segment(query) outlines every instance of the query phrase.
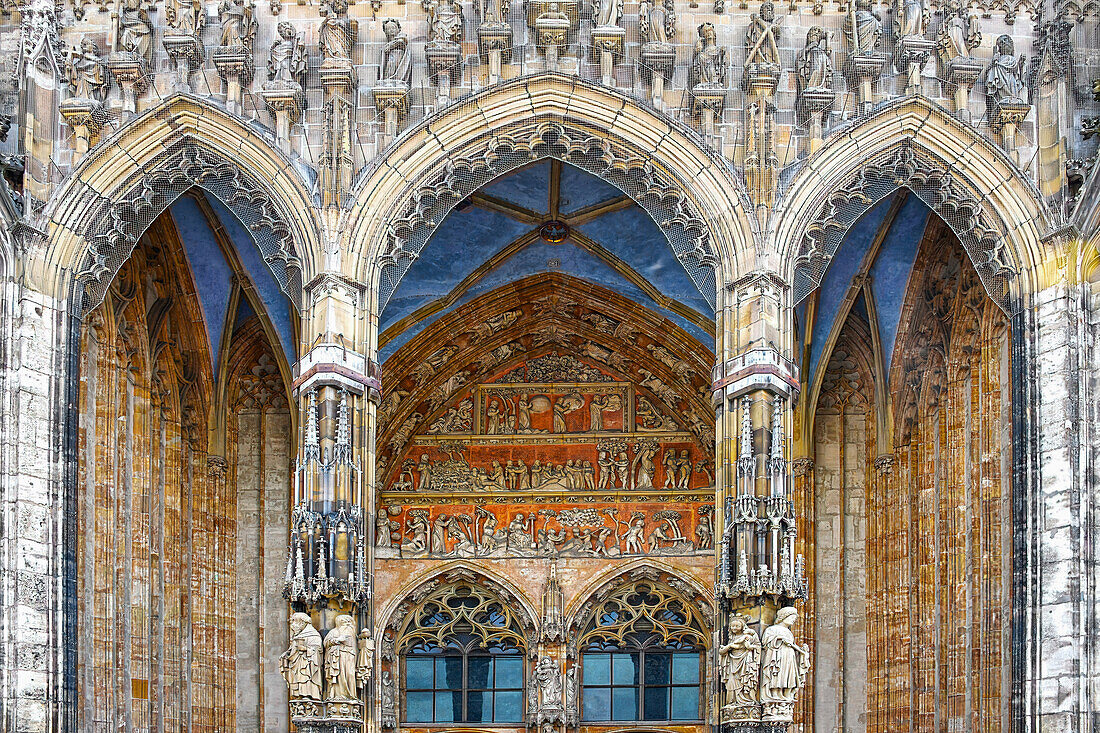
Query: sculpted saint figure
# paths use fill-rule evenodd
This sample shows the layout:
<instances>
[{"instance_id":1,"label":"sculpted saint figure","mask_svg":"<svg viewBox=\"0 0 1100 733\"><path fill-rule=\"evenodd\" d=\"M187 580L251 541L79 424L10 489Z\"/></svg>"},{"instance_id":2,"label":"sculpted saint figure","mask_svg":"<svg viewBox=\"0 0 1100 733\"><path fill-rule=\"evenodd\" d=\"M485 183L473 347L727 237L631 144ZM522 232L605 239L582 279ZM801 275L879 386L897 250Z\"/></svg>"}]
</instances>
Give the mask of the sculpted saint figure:
<instances>
[{"instance_id":1,"label":"sculpted saint figure","mask_svg":"<svg viewBox=\"0 0 1100 733\"><path fill-rule=\"evenodd\" d=\"M872 54L877 51L881 42L882 24L880 17L872 9L872 0L856 0L853 11L846 16L844 23L844 32L850 45L852 55L865 55Z\"/></svg>"},{"instance_id":2,"label":"sculpted saint figure","mask_svg":"<svg viewBox=\"0 0 1100 733\"><path fill-rule=\"evenodd\" d=\"M350 615L343 614L336 617L335 626L324 639L325 655L325 675L327 686L326 700L357 700L357 683L356 674L357 660L356 637L354 621Z\"/></svg>"},{"instance_id":3,"label":"sculpted saint figure","mask_svg":"<svg viewBox=\"0 0 1100 733\"><path fill-rule=\"evenodd\" d=\"M539 688L542 710L562 709L563 686L560 671L556 663L548 657L542 657L536 666L534 674Z\"/></svg>"},{"instance_id":4,"label":"sculpted saint figure","mask_svg":"<svg viewBox=\"0 0 1100 733\"><path fill-rule=\"evenodd\" d=\"M692 68L693 85L725 86L727 69L726 54L725 49L718 46L715 28L712 23L702 23L697 30L699 37L695 45Z\"/></svg>"},{"instance_id":5,"label":"sculpted saint figure","mask_svg":"<svg viewBox=\"0 0 1100 733\"><path fill-rule=\"evenodd\" d=\"M482 23L487 24L499 24L504 22L507 18L510 11L510 0L480 0L481 16Z\"/></svg>"},{"instance_id":6,"label":"sculpted saint figure","mask_svg":"<svg viewBox=\"0 0 1100 733\"><path fill-rule=\"evenodd\" d=\"M594 22L597 27L607 27L618 26L622 16L622 0L596 0L595 5Z\"/></svg>"},{"instance_id":7,"label":"sculpted saint figure","mask_svg":"<svg viewBox=\"0 0 1100 733\"><path fill-rule=\"evenodd\" d=\"M945 10L945 17L940 44L944 57L948 60L956 58L971 58L971 49L980 43L981 37L977 17L969 14L958 0L951 0Z\"/></svg>"},{"instance_id":8,"label":"sculpted saint figure","mask_svg":"<svg viewBox=\"0 0 1100 733\"><path fill-rule=\"evenodd\" d=\"M73 97L79 99L85 99L102 102L107 81L105 64L101 60L98 47L92 39L85 37L81 39L79 47L72 47L66 59L66 71L71 92Z\"/></svg>"},{"instance_id":9,"label":"sculpted saint figure","mask_svg":"<svg viewBox=\"0 0 1100 733\"><path fill-rule=\"evenodd\" d=\"M642 0L639 6L639 21L640 31L646 40L647 44L666 45L671 43L676 34L676 17L674 0Z\"/></svg>"},{"instance_id":10,"label":"sculpted saint figure","mask_svg":"<svg viewBox=\"0 0 1100 733\"><path fill-rule=\"evenodd\" d=\"M321 668L322 642L319 632L313 627L308 614L298 612L292 615L289 620L290 638L290 647L280 658L280 669L289 689L290 700L300 699L321 700Z\"/></svg>"},{"instance_id":11,"label":"sculpted saint figure","mask_svg":"<svg viewBox=\"0 0 1100 733\"><path fill-rule=\"evenodd\" d=\"M166 4L166 13L168 24L175 35L196 36L200 35L205 24L206 17L201 0L176 0Z\"/></svg>"},{"instance_id":12,"label":"sculpted saint figure","mask_svg":"<svg viewBox=\"0 0 1100 733\"><path fill-rule=\"evenodd\" d=\"M428 13L429 21L429 41L437 43L461 43L463 39L463 25L464 19L461 6L454 0L424 0L423 6Z\"/></svg>"},{"instance_id":13,"label":"sculpted saint figure","mask_svg":"<svg viewBox=\"0 0 1100 733\"><path fill-rule=\"evenodd\" d=\"M355 32L351 21L347 15L348 4L347 0L325 0L320 7L320 13L323 18L320 29L319 43L322 54L325 61L350 61L355 37Z\"/></svg>"},{"instance_id":14,"label":"sculpted saint figure","mask_svg":"<svg viewBox=\"0 0 1100 733\"><path fill-rule=\"evenodd\" d=\"M789 717L798 690L804 686L809 667L809 650L796 643L791 628L797 620L797 609L787 606L776 612L775 623L765 630L762 640L763 656L761 669L760 700L765 708L765 716L771 708L773 717Z\"/></svg>"},{"instance_id":15,"label":"sculpted saint figure","mask_svg":"<svg viewBox=\"0 0 1100 733\"><path fill-rule=\"evenodd\" d=\"M123 0L118 17L118 27L119 49L139 56L148 63L152 63L152 50L154 29L142 0Z\"/></svg>"},{"instance_id":16,"label":"sculpted saint figure","mask_svg":"<svg viewBox=\"0 0 1100 733\"><path fill-rule=\"evenodd\" d=\"M926 22L923 0L897 0L895 11L895 28L899 38L923 36Z\"/></svg>"},{"instance_id":17,"label":"sculpted saint figure","mask_svg":"<svg viewBox=\"0 0 1100 733\"><path fill-rule=\"evenodd\" d=\"M826 35L822 27L814 26L807 31L805 48L799 53L796 65L797 79L797 93L801 95L807 92L823 92L832 90L833 74L833 68L828 52Z\"/></svg>"},{"instance_id":18,"label":"sculpted saint figure","mask_svg":"<svg viewBox=\"0 0 1100 733\"><path fill-rule=\"evenodd\" d=\"M757 682L759 673L761 642L756 632L748 626L744 617L735 613L730 615L728 643L719 648L719 667L721 679L726 693L726 704L734 707L753 706L757 701Z\"/></svg>"},{"instance_id":19,"label":"sculpted saint figure","mask_svg":"<svg viewBox=\"0 0 1100 733\"><path fill-rule=\"evenodd\" d=\"M747 50L745 62L746 66L753 64L780 66L780 57L778 49L778 41L780 37L780 24L776 21L774 4L769 1L761 4L760 13L752 15L745 39L745 46Z\"/></svg>"},{"instance_id":20,"label":"sculpted saint figure","mask_svg":"<svg viewBox=\"0 0 1100 733\"><path fill-rule=\"evenodd\" d=\"M369 629L363 629L359 632L358 639L358 654L356 666L356 680L358 688L362 689L368 687L372 676L375 645L374 641L370 633Z\"/></svg>"},{"instance_id":21,"label":"sculpted saint figure","mask_svg":"<svg viewBox=\"0 0 1100 733\"><path fill-rule=\"evenodd\" d=\"M304 47L291 23L285 21L279 23L277 27L277 36L271 47L268 67L269 79L276 82L291 83L297 84L299 79L306 69L306 57Z\"/></svg>"},{"instance_id":22,"label":"sculpted saint figure","mask_svg":"<svg viewBox=\"0 0 1100 733\"><path fill-rule=\"evenodd\" d=\"M219 6L219 14L221 22L221 37L218 45L225 47L243 47L251 50L253 40L257 31L257 22L254 17L254 0L222 0Z\"/></svg>"},{"instance_id":23,"label":"sculpted saint figure","mask_svg":"<svg viewBox=\"0 0 1100 733\"><path fill-rule=\"evenodd\" d=\"M383 21L383 29L386 39L382 52L381 81L394 83L401 82L408 84L410 79L411 69L411 59L407 36L402 32L400 23L393 18Z\"/></svg>"},{"instance_id":24,"label":"sculpted saint figure","mask_svg":"<svg viewBox=\"0 0 1100 733\"><path fill-rule=\"evenodd\" d=\"M1025 81L1026 61L1024 56L1015 57L1013 39L1008 35L1001 35L996 41L991 63L985 74L987 94L992 101L997 104L1010 103L1025 104L1027 94Z\"/></svg>"}]
</instances>

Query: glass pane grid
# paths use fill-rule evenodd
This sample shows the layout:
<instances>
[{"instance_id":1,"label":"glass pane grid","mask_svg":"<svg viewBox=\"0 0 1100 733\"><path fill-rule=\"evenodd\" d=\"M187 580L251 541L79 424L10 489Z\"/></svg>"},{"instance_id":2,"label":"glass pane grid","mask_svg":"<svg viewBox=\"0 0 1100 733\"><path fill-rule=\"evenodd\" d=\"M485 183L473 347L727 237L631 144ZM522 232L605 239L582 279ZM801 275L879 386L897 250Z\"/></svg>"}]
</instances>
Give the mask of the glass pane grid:
<instances>
[{"instance_id":1,"label":"glass pane grid","mask_svg":"<svg viewBox=\"0 0 1100 733\"><path fill-rule=\"evenodd\" d=\"M522 658L517 656L410 654L405 657L405 722L426 724L441 723L521 723L523 719L523 691L524 683Z\"/></svg>"},{"instance_id":2,"label":"glass pane grid","mask_svg":"<svg viewBox=\"0 0 1100 733\"><path fill-rule=\"evenodd\" d=\"M701 719L700 706L700 653L625 651L606 653L585 653L582 658L583 692L582 720L586 722L621 721L692 721Z\"/></svg>"}]
</instances>

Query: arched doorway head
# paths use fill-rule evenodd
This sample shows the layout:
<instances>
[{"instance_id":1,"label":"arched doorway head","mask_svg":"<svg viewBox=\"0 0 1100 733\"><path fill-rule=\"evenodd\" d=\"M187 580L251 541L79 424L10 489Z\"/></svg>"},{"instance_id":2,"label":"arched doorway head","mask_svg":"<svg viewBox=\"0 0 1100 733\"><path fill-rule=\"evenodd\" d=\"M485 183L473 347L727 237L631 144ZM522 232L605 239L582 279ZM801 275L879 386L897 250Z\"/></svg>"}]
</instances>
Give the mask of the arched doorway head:
<instances>
[{"instance_id":1,"label":"arched doorway head","mask_svg":"<svg viewBox=\"0 0 1100 733\"><path fill-rule=\"evenodd\" d=\"M752 267L755 235L744 189L727 162L708 149L694 132L620 94L571 77L550 74L500 84L404 133L385 157L366 170L352 191L353 202L345 216L347 266L360 281L370 283L375 296L374 311L380 311L408 266L421 251L435 227L458 202L489 181L524 164L547 157L560 159L605 179L635 199L661 227L679 258L700 282L717 274L718 288Z\"/></svg>"},{"instance_id":2,"label":"arched doorway head","mask_svg":"<svg viewBox=\"0 0 1100 733\"><path fill-rule=\"evenodd\" d=\"M1035 288L1050 216L1034 184L1018 172L1005 153L946 112L919 96L888 104L846 134L836 134L793 176L774 227L781 272L793 285L796 304L817 287L850 226L878 202L901 187L910 189L952 228L959 237L988 293L1001 308L1011 313L1013 300Z\"/></svg>"},{"instance_id":3,"label":"arched doorway head","mask_svg":"<svg viewBox=\"0 0 1100 733\"><path fill-rule=\"evenodd\" d=\"M212 104L189 96L175 95L98 144L82 161L71 178L38 217L36 225L49 236L49 244L28 261L27 272L45 290L66 298L69 279L76 277L85 284L84 311L94 308L102 299L112 279L150 223L185 191L198 186L217 198L247 227L284 292L297 307L301 307L301 287L317 270L314 253L319 251L319 235L310 189L290 160L261 136Z\"/></svg>"}]
</instances>

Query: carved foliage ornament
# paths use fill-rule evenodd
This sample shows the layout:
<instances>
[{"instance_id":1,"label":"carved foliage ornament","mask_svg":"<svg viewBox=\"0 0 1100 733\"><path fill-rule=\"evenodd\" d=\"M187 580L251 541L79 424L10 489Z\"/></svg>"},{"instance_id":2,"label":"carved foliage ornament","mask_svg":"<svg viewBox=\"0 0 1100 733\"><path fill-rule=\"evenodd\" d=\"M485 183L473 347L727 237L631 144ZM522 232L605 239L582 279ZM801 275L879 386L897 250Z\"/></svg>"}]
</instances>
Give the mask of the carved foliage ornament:
<instances>
[{"instance_id":1,"label":"carved foliage ornament","mask_svg":"<svg viewBox=\"0 0 1100 733\"><path fill-rule=\"evenodd\" d=\"M234 163L211 154L191 141L185 140L153 170L137 174L133 182L114 198L101 198L96 211L88 215L87 220L98 222L98 227L89 238L90 246L84 267L77 275L87 286L84 304L86 311L94 308L102 299L117 267L125 260L148 225L179 196L196 185L217 196L248 228L283 290L298 307L301 302L301 262L294 250L290 229L274 198L267 193L271 186L254 179Z\"/></svg>"},{"instance_id":2,"label":"carved foliage ornament","mask_svg":"<svg viewBox=\"0 0 1100 733\"><path fill-rule=\"evenodd\" d=\"M407 206L389 225L387 244L379 260L383 267L380 302L383 308L403 275L419 255L434 229L457 203L489 181L519 166L535 160L552 157L577 166L613 183L629 195L650 214L668 238L677 255L712 306L715 300L713 271L719 263L719 255L710 240L710 228L701 214L684 194L681 186L656 168L646 157L637 156L609 140L605 134L573 124L568 126L555 122L542 122L533 128L528 125L494 135L483 143L482 149L461 157L449 157L437 173L409 193Z\"/></svg>"},{"instance_id":3,"label":"carved foliage ornament","mask_svg":"<svg viewBox=\"0 0 1100 733\"><path fill-rule=\"evenodd\" d=\"M795 299L798 303L816 287L851 224L873 205L894 190L904 188L911 190L957 233L984 284L996 300L1003 306L1007 295L1007 282L1017 274L1010 254L1005 247L1005 236L979 200L953 177L949 170L908 142L871 159L852 176L846 184L829 194L802 238L795 263Z\"/></svg>"}]
</instances>

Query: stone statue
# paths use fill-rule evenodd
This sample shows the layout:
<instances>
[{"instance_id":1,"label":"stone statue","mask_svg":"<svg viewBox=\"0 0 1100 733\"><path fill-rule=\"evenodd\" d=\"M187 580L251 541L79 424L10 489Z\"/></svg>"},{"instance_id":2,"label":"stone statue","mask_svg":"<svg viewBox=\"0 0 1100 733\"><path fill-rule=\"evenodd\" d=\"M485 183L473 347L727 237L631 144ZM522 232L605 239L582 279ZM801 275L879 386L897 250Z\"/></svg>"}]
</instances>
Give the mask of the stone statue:
<instances>
[{"instance_id":1,"label":"stone statue","mask_svg":"<svg viewBox=\"0 0 1100 733\"><path fill-rule=\"evenodd\" d=\"M356 635L354 627L354 621L350 615L342 614L335 618L335 626L324 639L325 657L326 700L357 700L357 662Z\"/></svg>"},{"instance_id":2,"label":"stone statue","mask_svg":"<svg viewBox=\"0 0 1100 733\"><path fill-rule=\"evenodd\" d=\"M745 39L746 55L744 64L748 66L756 64L776 67L780 66L780 58L778 46L781 31L779 22L776 20L774 4L769 1L761 4L760 13L752 15Z\"/></svg>"},{"instance_id":3,"label":"stone statue","mask_svg":"<svg viewBox=\"0 0 1100 733\"><path fill-rule=\"evenodd\" d=\"M615 27L619 26L623 10L622 0L595 0L594 13L593 20L596 27Z\"/></svg>"},{"instance_id":4,"label":"stone statue","mask_svg":"<svg viewBox=\"0 0 1100 733\"><path fill-rule=\"evenodd\" d=\"M201 0L169 0L165 6L167 23L172 35L199 37L205 24L206 15Z\"/></svg>"},{"instance_id":5,"label":"stone statue","mask_svg":"<svg viewBox=\"0 0 1100 733\"><path fill-rule=\"evenodd\" d=\"M556 710L561 710L562 704L563 684L560 669L553 659L544 656L539 660L534 671L534 676L538 686L541 705L540 709L544 715L547 711Z\"/></svg>"},{"instance_id":6,"label":"stone statue","mask_svg":"<svg viewBox=\"0 0 1100 733\"><path fill-rule=\"evenodd\" d=\"M221 37L218 45L228 48L241 47L251 49L258 25L254 16L255 0L222 0L219 6L219 16L221 23Z\"/></svg>"},{"instance_id":7,"label":"stone statue","mask_svg":"<svg viewBox=\"0 0 1100 733\"><path fill-rule=\"evenodd\" d=\"M400 22L393 18L383 21L383 29L386 39L382 52L381 72L380 81L384 82L409 84L411 74L411 58L407 36L402 32Z\"/></svg>"},{"instance_id":8,"label":"stone statue","mask_svg":"<svg viewBox=\"0 0 1100 733\"><path fill-rule=\"evenodd\" d=\"M796 643L791 628L798 619L797 609L789 606L777 610L774 623L765 630L762 640L763 655L761 668L760 701L764 708L764 720L788 721L792 719L793 707L798 690L804 687L809 667L809 650Z\"/></svg>"},{"instance_id":9,"label":"stone statue","mask_svg":"<svg viewBox=\"0 0 1100 733\"><path fill-rule=\"evenodd\" d=\"M799 52L796 64L797 92L799 96L809 92L831 92L834 72L827 45L827 39L824 29L818 26L813 26L807 31L805 47Z\"/></svg>"},{"instance_id":10,"label":"stone statue","mask_svg":"<svg viewBox=\"0 0 1100 733\"><path fill-rule=\"evenodd\" d=\"M510 0L480 0L480 4L481 22L487 24L498 24L506 22L510 11Z\"/></svg>"},{"instance_id":11,"label":"stone statue","mask_svg":"<svg viewBox=\"0 0 1100 733\"><path fill-rule=\"evenodd\" d=\"M882 26L881 18L872 10L872 0L856 0L844 22L844 32L848 40L851 55L856 56L874 54L881 44Z\"/></svg>"},{"instance_id":12,"label":"stone statue","mask_svg":"<svg viewBox=\"0 0 1100 733\"><path fill-rule=\"evenodd\" d=\"M579 721L579 688L577 676L578 667L575 663L567 671L565 677L565 703L566 719L567 725L576 726Z\"/></svg>"},{"instance_id":13,"label":"stone statue","mask_svg":"<svg viewBox=\"0 0 1100 733\"><path fill-rule=\"evenodd\" d=\"M280 666L281 672L288 686L290 700L305 699L320 701L322 697L321 672L322 641L319 633L313 626L308 615L300 612L292 614L289 620L290 636L290 647L280 658Z\"/></svg>"},{"instance_id":14,"label":"stone statue","mask_svg":"<svg viewBox=\"0 0 1100 733\"><path fill-rule=\"evenodd\" d=\"M91 38L84 37L78 46L71 49L66 58L65 69L72 97L76 98L102 102L107 83L106 67L100 56L98 46Z\"/></svg>"},{"instance_id":15,"label":"stone statue","mask_svg":"<svg viewBox=\"0 0 1100 733\"><path fill-rule=\"evenodd\" d=\"M304 46L291 23L284 21L279 23L277 27L278 35L271 47L268 68L269 77L272 81L290 84L297 84L301 76L306 71L306 58Z\"/></svg>"},{"instance_id":16,"label":"stone statue","mask_svg":"<svg viewBox=\"0 0 1100 733\"><path fill-rule=\"evenodd\" d=\"M322 17L322 21L319 34L319 46L325 63L338 62L350 62L356 35L354 25L347 15L348 5L347 0L324 0L321 4L319 11Z\"/></svg>"},{"instance_id":17,"label":"stone statue","mask_svg":"<svg viewBox=\"0 0 1100 733\"><path fill-rule=\"evenodd\" d=\"M948 61L958 58L971 59L971 50L980 44L981 38L977 17L968 13L961 3L957 0L950 0L945 11L945 17L940 40L940 47L944 59Z\"/></svg>"},{"instance_id":18,"label":"stone statue","mask_svg":"<svg viewBox=\"0 0 1100 733\"><path fill-rule=\"evenodd\" d=\"M726 705L733 709L747 707L751 708L757 704L757 686L760 666L761 644L757 633L749 627L742 615L733 612L729 619L728 643L719 648L719 672L726 694Z\"/></svg>"},{"instance_id":19,"label":"stone statue","mask_svg":"<svg viewBox=\"0 0 1100 733\"><path fill-rule=\"evenodd\" d=\"M364 628L358 634L358 653L356 665L356 680L358 689L363 689L368 687L372 676L375 646L374 641L368 629Z\"/></svg>"},{"instance_id":20,"label":"stone statue","mask_svg":"<svg viewBox=\"0 0 1100 733\"><path fill-rule=\"evenodd\" d=\"M927 20L923 0L896 0L895 13L895 28L898 38L923 36Z\"/></svg>"},{"instance_id":21,"label":"stone statue","mask_svg":"<svg viewBox=\"0 0 1100 733\"><path fill-rule=\"evenodd\" d=\"M118 40L119 50L133 54L141 58L149 65L152 61L154 28L142 0L123 0L120 9L118 19Z\"/></svg>"},{"instance_id":22,"label":"stone statue","mask_svg":"<svg viewBox=\"0 0 1100 733\"><path fill-rule=\"evenodd\" d=\"M697 30L699 38L695 44L692 67L692 87L700 85L722 87L726 85L727 71L726 50L718 46L715 28L712 23L702 23Z\"/></svg>"},{"instance_id":23,"label":"stone statue","mask_svg":"<svg viewBox=\"0 0 1100 733\"><path fill-rule=\"evenodd\" d=\"M428 32L429 42L437 44L461 44L464 38L463 26L464 20L461 6L454 0L423 0L423 5L428 14L429 21Z\"/></svg>"},{"instance_id":24,"label":"stone statue","mask_svg":"<svg viewBox=\"0 0 1100 733\"><path fill-rule=\"evenodd\" d=\"M397 727L397 712L396 708L397 682L390 670L383 670L381 674L381 726L385 729L392 729Z\"/></svg>"},{"instance_id":25,"label":"stone statue","mask_svg":"<svg viewBox=\"0 0 1100 733\"><path fill-rule=\"evenodd\" d=\"M1025 81L1026 75L1026 56L1015 57L1013 39L1007 34L997 38L989 69L986 70L984 78L988 97L995 104L1027 104L1027 90Z\"/></svg>"},{"instance_id":26,"label":"stone statue","mask_svg":"<svg viewBox=\"0 0 1100 733\"><path fill-rule=\"evenodd\" d=\"M664 45L671 44L676 34L676 17L674 0L642 0L639 6L639 23L640 31L648 44Z\"/></svg>"}]
</instances>

